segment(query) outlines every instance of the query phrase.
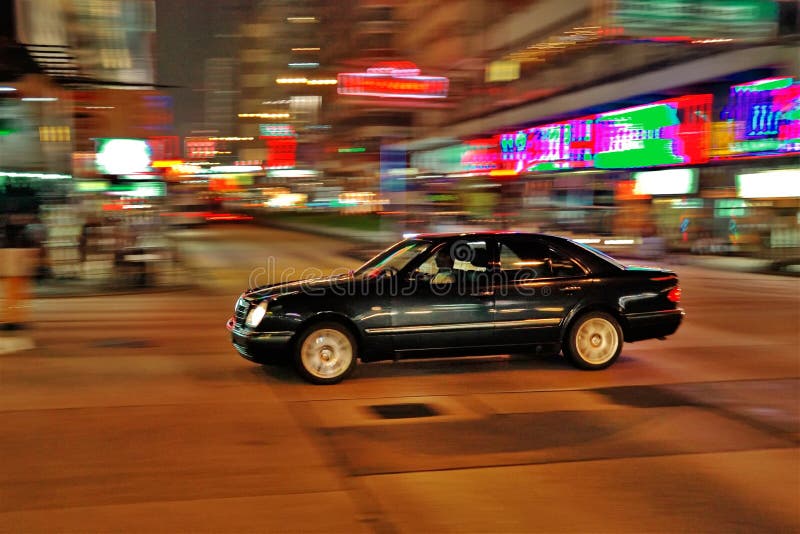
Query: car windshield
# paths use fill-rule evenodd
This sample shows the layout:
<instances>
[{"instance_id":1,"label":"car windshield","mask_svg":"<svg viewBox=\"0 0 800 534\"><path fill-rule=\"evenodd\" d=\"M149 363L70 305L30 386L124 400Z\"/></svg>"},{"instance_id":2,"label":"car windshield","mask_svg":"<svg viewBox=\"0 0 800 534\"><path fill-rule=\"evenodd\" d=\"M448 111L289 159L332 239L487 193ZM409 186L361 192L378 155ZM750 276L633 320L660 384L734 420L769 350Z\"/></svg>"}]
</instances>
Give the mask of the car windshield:
<instances>
[{"instance_id":1,"label":"car windshield","mask_svg":"<svg viewBox=\"0 0 800 534\"><path fill-rule=\"evenodd\" d=\"M428 241L416 240L404 241L394 246L370 260L358 269L354 274L356 276L374 276L384 271L399 271L408 265L411 260L428 250L432 243Z\"/></svg>"}]
</instances>

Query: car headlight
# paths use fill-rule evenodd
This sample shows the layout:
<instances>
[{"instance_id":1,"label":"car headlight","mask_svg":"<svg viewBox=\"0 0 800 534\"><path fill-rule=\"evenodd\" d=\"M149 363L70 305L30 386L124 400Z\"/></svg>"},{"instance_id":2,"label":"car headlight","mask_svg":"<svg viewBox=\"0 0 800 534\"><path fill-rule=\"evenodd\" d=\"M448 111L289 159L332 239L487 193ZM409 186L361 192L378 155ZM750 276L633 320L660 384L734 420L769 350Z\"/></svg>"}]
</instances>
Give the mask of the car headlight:
<instances>
[{"instance_id":1,"label":"car headlight","mask_svg":"<svg viewBox=\"0 0 800 534\"><path fill-rule=\"evenodd\" d=\"M266 314L268 305L266 301L259 304L251 309L248 314L246 318L245 324L250 327L255 327L259 325L263 318Z\"/></svg>"}]
</instances>

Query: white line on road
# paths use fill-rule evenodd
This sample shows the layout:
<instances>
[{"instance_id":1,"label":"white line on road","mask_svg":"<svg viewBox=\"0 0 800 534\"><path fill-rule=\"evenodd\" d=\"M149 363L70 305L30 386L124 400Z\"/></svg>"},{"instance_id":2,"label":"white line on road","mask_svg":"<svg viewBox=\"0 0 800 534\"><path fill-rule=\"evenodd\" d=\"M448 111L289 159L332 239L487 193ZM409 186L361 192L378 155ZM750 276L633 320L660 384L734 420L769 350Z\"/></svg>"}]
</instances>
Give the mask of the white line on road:
<instances>
[{"instance_id":1,"label":"white line on road","mask_svg":"<svg viewBox=\"0 0 800 534\"><path fill-rule=\"evenodd\" d=\"M32 338L26 337L0 337L0 354L5 354L28 350L35 348L35 344Z\"/></svg>"}]
</instances>

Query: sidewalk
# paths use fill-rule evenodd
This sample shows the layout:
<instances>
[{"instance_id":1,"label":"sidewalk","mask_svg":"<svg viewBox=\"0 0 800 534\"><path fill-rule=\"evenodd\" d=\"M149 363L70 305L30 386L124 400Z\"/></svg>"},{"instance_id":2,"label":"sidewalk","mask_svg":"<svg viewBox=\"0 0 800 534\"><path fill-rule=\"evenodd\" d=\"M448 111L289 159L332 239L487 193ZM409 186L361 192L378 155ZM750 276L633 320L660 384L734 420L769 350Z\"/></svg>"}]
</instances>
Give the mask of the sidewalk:
<instances>
[{"instance_id":1,"label":"sidewalk","mask_svg":"<svg viewBox=\"0 0 800 534\"><path fill-rule=\"evenodd\" d=\"M112 294L165 292L187 289L193 286L193 269L182 260L178 260L171 263L159 266L141 279L134 276L105 271L78 276L49 278L32 281L31 290L33 298L54 298Z\"/></svg>"}]
</instances>

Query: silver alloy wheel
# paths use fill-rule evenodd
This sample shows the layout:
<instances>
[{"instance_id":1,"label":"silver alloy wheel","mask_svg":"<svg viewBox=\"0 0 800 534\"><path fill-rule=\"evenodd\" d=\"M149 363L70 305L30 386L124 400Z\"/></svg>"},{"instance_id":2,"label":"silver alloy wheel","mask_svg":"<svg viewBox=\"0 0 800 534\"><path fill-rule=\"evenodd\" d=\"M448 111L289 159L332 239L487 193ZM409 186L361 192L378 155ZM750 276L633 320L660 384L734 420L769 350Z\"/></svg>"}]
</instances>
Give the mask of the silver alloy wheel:
<instances>
[{"instance_id":1,"label":"silver alloy wheel","mask_svg":"<svg viewBox=\"0 0 800 534\"><path fill-rule=\"evenodd\" d=\"M328 328L323 328L310 333L303 342L300 350L300 354L303 367L312 375L321 379L329 379L337 377L347 371L354 357L353 347L349 338L343 333L337 330Z\"/></svg>"},{"instance_id":2,"label":"silver alloy wheel","mask_svg":"<svg viewBox=\"0 0 800 534\"><path fill-rule=\"evenodd\" d=\"M601 317L593 317L580 325L575 337L575 347L580 358L586 362L595 365L604 364L613 358L619 347L619 336L617 330L613 324L607 320Z\"/></svg>"}]
</instances>

